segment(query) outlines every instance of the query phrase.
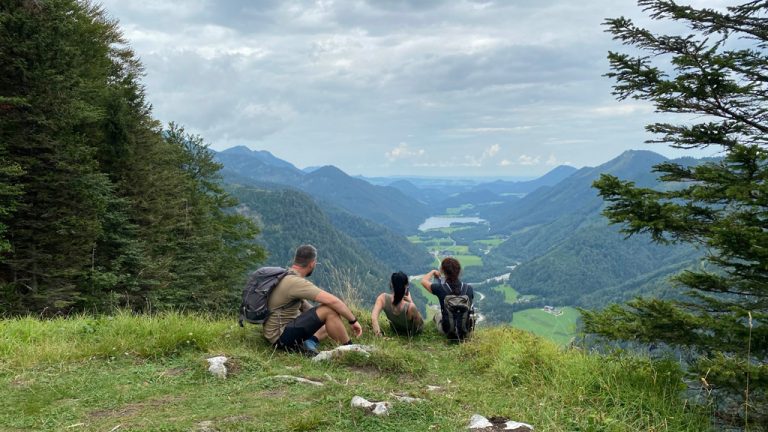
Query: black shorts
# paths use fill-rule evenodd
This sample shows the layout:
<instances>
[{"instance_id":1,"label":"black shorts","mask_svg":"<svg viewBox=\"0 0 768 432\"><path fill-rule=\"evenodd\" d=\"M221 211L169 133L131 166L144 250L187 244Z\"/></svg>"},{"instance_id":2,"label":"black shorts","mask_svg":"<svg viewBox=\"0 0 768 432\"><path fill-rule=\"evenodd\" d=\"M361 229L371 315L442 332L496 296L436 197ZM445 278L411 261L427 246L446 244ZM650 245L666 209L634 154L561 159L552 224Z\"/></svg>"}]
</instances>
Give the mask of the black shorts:
<instances>
[{"instance_id":1,"label":"black shorts","mask_svg":"<svg viewBox=\"0 0 768 432\"><path fill-rule=\"evenodd\" d=\"M316 311L317 306L304 312L292 321L284 328L283 332L275 345L279 348L289 350L300 348L303 341L314 335L324 324L319 318Z\"/></svg>"}]
</instances>

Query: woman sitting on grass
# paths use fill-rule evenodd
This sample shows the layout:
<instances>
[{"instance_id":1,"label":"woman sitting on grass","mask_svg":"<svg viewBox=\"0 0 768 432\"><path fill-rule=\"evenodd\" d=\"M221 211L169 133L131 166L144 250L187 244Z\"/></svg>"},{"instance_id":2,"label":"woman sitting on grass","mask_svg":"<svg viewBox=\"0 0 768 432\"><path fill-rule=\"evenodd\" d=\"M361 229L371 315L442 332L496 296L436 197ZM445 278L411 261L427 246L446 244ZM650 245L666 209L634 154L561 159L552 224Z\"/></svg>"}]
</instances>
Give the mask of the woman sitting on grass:
<instances>
[{"instance_id":1,"label":"woman sitting on grass","mask_svg":"<svg viewBox=\"0 0 768 432\"><path fill-rule=\"evenodd\" d=\"M402 272L398 272L391 275L390 289L393 294L383 293L378 296L372 311L372 325L374 333L378 336L383 335L378 322L378 318L381 311L384 310L394 334L402 335L411 337L421 332L423 328L423 319L412 300L408 289L409 285L408 276Z\"/></svg>"},{"instance_id":2,"label":"woman sitting on grass","mask_svg":"<svg viewBox=\"0 0 768 432\"><path fill-rule=\"evenodd\" d=\"M461 271L460 261L452 257L447 257L441 262L440 270L433 270L423 276L421 282L424 288L439 299L440 307L440 312L433 317L439 332L446 335L451 340L462 340L468 337L474 328L473 305L474 294L472 286L462 282L459 278ZM440 280L441 272L445 277L445 281Z\"/></svg>"}]
</instances>

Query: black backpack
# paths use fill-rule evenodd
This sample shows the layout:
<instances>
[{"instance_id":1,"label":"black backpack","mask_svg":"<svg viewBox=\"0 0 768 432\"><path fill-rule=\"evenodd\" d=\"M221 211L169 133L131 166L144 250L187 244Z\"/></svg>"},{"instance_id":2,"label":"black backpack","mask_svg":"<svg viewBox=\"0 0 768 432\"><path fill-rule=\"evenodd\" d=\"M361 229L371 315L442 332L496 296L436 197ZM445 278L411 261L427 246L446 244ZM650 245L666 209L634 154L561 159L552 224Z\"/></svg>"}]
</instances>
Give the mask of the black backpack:
<instances>
[{"instance_id":1,"label":"black backpack","mask_svg":"<svg viewBox=\"0 0 768 432\"><path fill-rule=\"evenodd\" d=\"M454 294L450 287L446 284L442 284L450 293L444 297L444 319L443 324L445 332L449 339L456 340L462 340L468 337L474 327L474 321L472 316L474 312L471 301L467 293L466 285L462 283L458 294Z\"/></svg>"},{"instance_id":2,"label":"black backpack","mask_svg":"<svg viewBox=\"0 0 768 432\"><path fill-rule=\"evenodd\" d=\"M250 275L242 294L242 302L240 307L239 324L243 328L243 320L253 324L262 324L267 319L271 312L268 307L268 298L272 291L288 273L288 270L280 267L263 267L258 269Z\"/></svg>"}]
</instances>

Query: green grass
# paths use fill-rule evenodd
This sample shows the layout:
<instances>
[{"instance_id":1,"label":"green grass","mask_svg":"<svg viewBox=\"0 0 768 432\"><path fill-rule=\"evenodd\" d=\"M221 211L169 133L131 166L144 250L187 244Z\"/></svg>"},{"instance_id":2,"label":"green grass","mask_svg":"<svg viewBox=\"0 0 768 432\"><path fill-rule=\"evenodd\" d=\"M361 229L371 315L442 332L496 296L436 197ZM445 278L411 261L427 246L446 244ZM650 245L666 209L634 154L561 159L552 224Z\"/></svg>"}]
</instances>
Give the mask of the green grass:
<instances>
[{"instance_id":1,"label":"green grass","mask_svg":"<svg viewBox=\"0 0 768 432\"><path fill-rule=\"evenodd\" d=\"M441 251L447 251L453 254L469 254L469 250L468 246L464 245L460 245L456 244L458 245L442 246L440 248Z\"/></svg>"},{"instance_id":2,"label":"green grass","mask_svg":"<svg viewBox=\"0 0 768 432\"><path fill-rule=\"evenodd\" d=\"M576 334L576 325L580 314L576 309L569 307L561 308L563 314L558 316L548 313L539 308L514 312L512 326L521 329L526 330L562 345L568 344Z\"/></svg>"},{"instance_id":3,"label":"green grass","mask_svg":"<svg viewBox=\"0 0 768 432\"><path fill-rule=\"evenodd\" d=\"M473 266L483 266L482 258L478 256L472 255L454 255L453 257L457 259L461 264L462 268L465 268Z\"/></svg>"},{"instance_id":4,"label":"green grass","mask_svg":"<svg viewBox=\"0 0 768 432\"><path fill-rule=\"evenodd\" d=\"M115 317L80 317L53 320L13 319L0 322L0 430L78 431L199 430L238 431L335 431L464 430L472 413L501 416L533 424L538 431L709 431L707 413L681 401L681 375L675 364L623 356L603 357L576 350L564 350L529 333L507 327L479 329L471 341L460 345L446 343L430 323L422 336L412 339L376 339L370 336L370 319L361 319L367 332L360 342L374 345L379 349L368 358L354 354L326 363L315 363L299 355L276 352L256 333L260 327L237 328L231 318L219 319L202 315L165 314L151 317L120 314ZM395 403L390 417L371 416L348 406L355 394L371 400L391 400L393 391L421 398L428 402L413 404ZM207 374L205 357L224 354L232 359L232 374L224 381ZM321 388L275 379L275 375L293 375L324 382ZM441 386L439 391L426 391L428 385Z\"/></svg>"},{"instance_id":5,"label":"green grass","mask_svg":"<svg viewBox=\"0 0 768 432\"><path fill-rule=\"evenodd\" d=\"M447 208L446 211L446 215L451 216L458 216L462 215L464 211L473 209L475 206L472 204L465 204L458 207L451 208Z\"/></svg>"},{"instance_id":6,"label":"green grass","mask_svg":"<svg viewBox=\"0 0 768 432\"><path fill-rule=\"evenodd\" d=\"M476 240L475 243L478 243L487 246L492 247L496 247L505 241L504 240L503 238L489 238L491 239Z\"/></svg>"},{"instance_id":7,"label":"green grass","mask_svg":"<svg viewBox=\"0 0 768 432\"><path fill-rule=\"evenodd\" d=\"M493 289L504 293L505 297L505 302L512 304L515 303L519 295L515 289L508 285L504 284L499 286L494 287Z\"/></svg>"},{"instance_id":8,"label":"green grass","mask_svg":"<svg viewBox=\"0 0 768 432\"><path fill-rule=\"evenodd\" d=\"M472 228L472 226L464 225L460 226L454 226L450 227L436 228L428 230L430 232L441 232L445 234L449 235L455 232Z\"/></svg>"}]
</instances>

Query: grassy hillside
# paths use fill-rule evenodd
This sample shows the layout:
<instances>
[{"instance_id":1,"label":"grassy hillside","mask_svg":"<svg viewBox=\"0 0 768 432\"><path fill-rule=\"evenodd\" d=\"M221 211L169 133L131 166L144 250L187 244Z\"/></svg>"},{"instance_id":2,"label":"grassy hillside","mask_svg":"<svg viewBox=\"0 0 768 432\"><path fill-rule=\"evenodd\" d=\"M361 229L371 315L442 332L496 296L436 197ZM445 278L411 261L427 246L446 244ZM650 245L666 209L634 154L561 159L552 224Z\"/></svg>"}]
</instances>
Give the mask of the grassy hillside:
<instances>
[{"instance_id":1,"label":"grassy hillside","mask_svg":"<svg viewBox=\"0 0 768 432\"><path fill-rule=\"evenodd\" d=\"M29 318L0 321L0 398L0 430L70 430L81 431L138 430L299 431L464 430L472 413L505 417L530 423L540 431L708 431L708 416L678 399L682 391L679 370L671 363L656 363L630 357L588 355L578 349L565 351L526 332L506 327L479 330L472 342L452 346L442 340L431 325L424 336L412 340L363 338L361 342L379 347L369 359L355 354L327 363L315 363L304 357L273 351L251 327L244 330L235 326L233 320L173 313L155 316L82 317L45 321ZM390 417L375 417L349 407L351 398L357 394L370 400L393 400L392 392L422 398L426 402L411 404L395 403ZM224 354L232 359L232 374L224 381L207 374L205 357ZM322 388L281 380L277 375L291 375L323 382ZM429 392L426 386L441 387Z\"/></svg>"},{"instance_id":2,"label":"grassy hillside","mask_svg":"<svg viewBox=\"0 0 768 432\"><path fill-rule=\"evenodd\" d=\"M576 334L577 324L581 314L576 309L569 307L564 308L558 308L556 313L545 312L542 308L533 308L515 312L512 324L515 328L526 330L563 346L569 343Z\"/></svg>"}]
</instances>

